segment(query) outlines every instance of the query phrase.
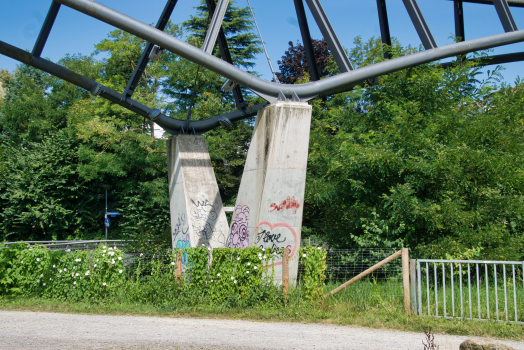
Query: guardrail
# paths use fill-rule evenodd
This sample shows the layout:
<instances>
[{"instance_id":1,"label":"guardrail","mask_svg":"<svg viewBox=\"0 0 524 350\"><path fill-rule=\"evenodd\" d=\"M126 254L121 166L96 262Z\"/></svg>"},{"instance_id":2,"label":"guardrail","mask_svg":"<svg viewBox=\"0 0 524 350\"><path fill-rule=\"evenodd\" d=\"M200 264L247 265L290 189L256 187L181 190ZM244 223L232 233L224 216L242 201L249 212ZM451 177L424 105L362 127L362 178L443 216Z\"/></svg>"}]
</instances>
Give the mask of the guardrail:
<instances>
[{"instance_id":1,"label":"guardrail","mask_svg":"<svg viewBox=\"0 0 524 350\"><path fill-rule=\"evenodd\" d=\"M418 305L415 309L418 314L436 317L469 319L482 321L493 320L500 322L505 322L524 324L524 262L471 260L447 260L417 259L416 264L416 276L414 276L414 268L411 269L411 278L416 281L417 286L415 294L412 292L412 305ZM442 283L439 289L439 279ZM519 309L522 313L519 319ZM503 280L502 286L498 283Z\"/></svg>"}]
</instances>

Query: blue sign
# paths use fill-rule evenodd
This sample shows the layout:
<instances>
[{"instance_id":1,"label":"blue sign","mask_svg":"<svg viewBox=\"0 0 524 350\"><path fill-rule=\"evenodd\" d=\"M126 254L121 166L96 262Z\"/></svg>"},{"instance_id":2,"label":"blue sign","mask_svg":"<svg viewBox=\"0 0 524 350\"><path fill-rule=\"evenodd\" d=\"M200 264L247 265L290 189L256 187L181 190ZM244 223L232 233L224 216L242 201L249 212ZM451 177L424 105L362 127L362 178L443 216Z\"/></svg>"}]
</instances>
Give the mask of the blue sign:
<instances>
[{"instance_id":1,"label":"blue sign","mask_svg":"<svg viewBox=\"0 0 524 350\"><path fill-rule=\"evenodd\" d=\"M105 218L104 223L106 227L109 227L110 225L110 220L109 218Z\"/></svg>"},{"instance_id":2,"label":"blue sign","mask_svg":"<svg viewBox=\"0 0 524 350\"><path fill-rule=\"evenodd\" d=\"M118 214L119 216L119 212L107 212L107 215L113 217L117 216Z\"/></svg>"}]
</instances>

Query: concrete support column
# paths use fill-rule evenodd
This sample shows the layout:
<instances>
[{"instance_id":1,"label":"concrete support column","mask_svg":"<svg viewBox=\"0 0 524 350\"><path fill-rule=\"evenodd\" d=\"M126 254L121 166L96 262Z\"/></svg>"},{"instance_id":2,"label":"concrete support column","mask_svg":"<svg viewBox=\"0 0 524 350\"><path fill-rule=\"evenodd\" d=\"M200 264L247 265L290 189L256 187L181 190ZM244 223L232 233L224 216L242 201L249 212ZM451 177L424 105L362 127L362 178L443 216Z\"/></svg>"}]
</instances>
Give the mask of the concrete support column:
<instances>
[{"instance_id":1,"label":"concrete support column","mask_svg":"<svg viewBox=\"0 0 524 350\"><path fill-rule=\"evenodd\" d=\"M259 110L232 219L230 232L227 246L238 247L256 246L288 249L290 258L289 267L289 280L295 282L298 268L298 251L300 247L301 230L310 129L312 108L307 103L286 101L279 101L263 109ZM281 281L282 271L281 255L275 257L275 281Z\"/></svg>"},{"instance_id":2,"label":"concrete support column","mask_svg":"<svg viewBox=\"0 0 524 350\"><path fill-rule=\"evenodd\" d=\"M167 140L167 152L169 187L170 209L172 237L172 248L194 247L204 245L211 248L225 247L228 234L228 225L208 150L204 137L197 135L176 135Z\"/></svg>"}]
</instances>

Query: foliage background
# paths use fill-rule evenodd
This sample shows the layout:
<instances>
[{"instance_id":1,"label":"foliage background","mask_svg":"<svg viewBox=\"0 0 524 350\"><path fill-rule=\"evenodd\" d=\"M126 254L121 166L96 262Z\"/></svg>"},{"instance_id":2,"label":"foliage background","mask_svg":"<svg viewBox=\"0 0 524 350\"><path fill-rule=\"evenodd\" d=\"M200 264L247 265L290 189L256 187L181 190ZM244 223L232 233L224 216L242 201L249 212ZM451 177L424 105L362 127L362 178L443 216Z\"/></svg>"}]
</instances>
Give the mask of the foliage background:
<instances>
[{"instance_id":1,"label":"foliage background","mask_svg":"<svg viewBox=\"0 0 524 350\"><path fill-rule=\"evenodd\" d=\"M486 75L479 70L478 61L487 53L473 53L470 61L460 62L445 70L436 62L390 74L364 83L353 91L333 96L323 96L311 101L313 109L305 203L303 237L316 236L335 248L411 246L420 256L509 260L524 260L523 134L524 88L519 78L513 86L501 83L503 67L496 67ZM109 238L134 239L140 247L150 240L152 250L169 244L169 220L165 140L155 138L151 123L143 118L28 66L22 65L12 74L2 71L0 75L6 94L0 105L0 240L94 239L103 237L104 184L111 185L108 208L124 214L112 221ZM194 120L230 112L234 107L233 95L220 91L224 78L165 51L158 61L150 63L134 95L138 101L164 110L173 117L184 119L190 109ZM88 56L68 55L58 63L122 92L144 46L144 41L116 29ZM252 131L253 119L235 123L231 130L217 129L205 134L223 201L227 205L234 204ZM226 15L224 30L232 45L234 64L245 69L253 69L254 59L261 50L246 8L230 6ZM382 61L386 49L395 57L415 52L417 48L403 47L395 40L392 47L384 47L378 39L357 39L348 54L355 67L361 67ZM199 46L209 18L202 2L195 17L181 24L169 23L166 32ZM303 45L291 45L279 62L282 75L291 83L301 83L309 80L303 61ZM337 73L337 69L322 40L316 40L323 78ZM246 102L256 104L257 98L245 91ZM194 93L194 106L189 104Z\"/></svg>"}]
</instances>

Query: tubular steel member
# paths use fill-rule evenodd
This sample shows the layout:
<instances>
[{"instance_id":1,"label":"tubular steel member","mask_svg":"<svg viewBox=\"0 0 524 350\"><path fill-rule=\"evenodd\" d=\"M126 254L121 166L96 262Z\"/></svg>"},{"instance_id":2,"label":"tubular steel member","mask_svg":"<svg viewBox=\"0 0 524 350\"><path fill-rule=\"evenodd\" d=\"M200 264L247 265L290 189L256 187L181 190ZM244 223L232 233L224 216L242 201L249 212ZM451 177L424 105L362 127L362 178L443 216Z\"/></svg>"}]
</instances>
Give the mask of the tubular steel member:
<instances>
[{"instance_id":1,"label":"tubular steel member","mask_svg":"<svg viewBox=\"0 0 524 350\"><path fill-rule=\"evenodd\" d=\"M184 133L185 121L172 118L162 113L158 110L154 110L121 94L90 79L44 59L32 56L31 53L25 51L17 48L4 42L0 41L0 54L7 56L51 74L62 79L91 92L93 95L100 96L108 100L154 121L168 132L172 134ZM226 118L231 121L241 120L255 115L257 111L268 104L264 103L248 107L243 110L239 110L204 120L190 121L190 130L198 134L208 131L221 125L220 120Z\"/></svg>"},{"instance_id":2,"label":"tubular steel member","mask_svg":"<svg viewBox=\"0 0 524 350\"><path fill-rule=\"evenodd\" d=\"M286 98L291 98L294 92L301 99L307 99L320 94L333 94L351 90L356 85L368 79L425 63L466 53L524 41L524 31L522 30L456 43L420 52L378 63L317 81L299 85L279 84L267 81L254 76L214 56L206 54L202 50L139 21L125 15L105 6L90 0L55 0L58 2L151 42L198 64L259 93L266 95L268 100L276 100L281 92Z\"/></svg>"}]
</instances>

